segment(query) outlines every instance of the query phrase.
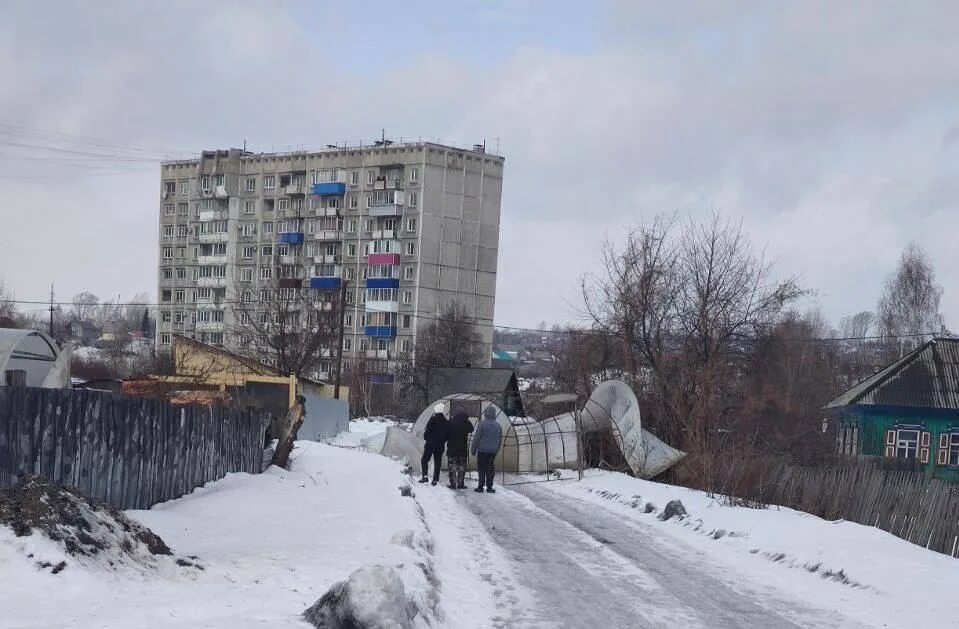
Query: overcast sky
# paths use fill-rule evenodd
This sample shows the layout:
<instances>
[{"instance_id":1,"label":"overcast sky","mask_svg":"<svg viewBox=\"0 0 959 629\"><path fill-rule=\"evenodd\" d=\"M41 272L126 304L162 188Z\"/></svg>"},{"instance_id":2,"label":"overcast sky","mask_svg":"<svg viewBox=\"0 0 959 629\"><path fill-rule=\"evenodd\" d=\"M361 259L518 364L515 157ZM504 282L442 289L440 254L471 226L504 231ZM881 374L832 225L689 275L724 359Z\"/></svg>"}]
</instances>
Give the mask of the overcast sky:
<instances>
[{"instance_id":1,"label":"overcast sky","mask_svg":"<svg viewBox=\"0 0 959 629\"><path fill-rule=\"evenodd\" d=\"M906 242L916 240L929 252L945 290L943 311L949 324L959 322L959 215L959 3L801 2L536 2L532 0L404 2L5 2L0 8L0 277L22 299L45 298L52 280L61 299L83 290L110 297L156 292L159 154L243 145L256 150L355 141L380 135L435 137L467 146L485 139L506 156L496 322L502 326L575 321L580 276L594 267L602 239L662 210L699 214L715 210L740 221L783 274L799 274L829 319L875 306L882 284ZM106 151L113 162L85 154Z\"/></svg>"}]
</instances>

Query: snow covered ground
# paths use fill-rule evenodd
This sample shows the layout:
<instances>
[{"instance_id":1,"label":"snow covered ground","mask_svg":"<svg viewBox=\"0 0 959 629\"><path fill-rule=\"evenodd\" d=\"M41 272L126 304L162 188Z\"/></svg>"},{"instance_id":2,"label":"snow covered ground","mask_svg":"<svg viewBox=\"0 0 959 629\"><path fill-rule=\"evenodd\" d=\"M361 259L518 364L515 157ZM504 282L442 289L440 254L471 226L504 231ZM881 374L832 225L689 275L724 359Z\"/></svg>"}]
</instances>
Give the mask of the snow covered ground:
<instances>
[{"instance_id":1,"label":"snow covered ground","mask_svg":"<svg viewBox=\"0 0 959 629\"><path fill-rule=\"evenodd\" d=\"M62 554L54 543L33 537L15 538L7 528L0 529L0 624L3 628L64 627L202 627L235 629L245 627L308 627L299 615L331 586L362 566L373 564L411 568L424 561L420 552L393 539L397 533L424 529L417 502L401 495L398 487L406 481L400 464L380 456L300 441L290 472L273 467L262 475L232 474L177 500L147 510L127 512L163 538L178 555L196 555L204 569L134 570L123 568L115 572L99 564L82 565L74 560L58 575L37 568L28 551L58 559ZM414 570L410 579L403 578L408 588L424 590L428 585L424 577L417 583ZM412 595L427 596L427 592L413 591Z\"/></svg>"},{"instance_id":2,"label":"snow covered ground","mask_svg":"<svg viewBox=\"0 0 959 629\"><path fill-rule=\"evenodd\" d=\"M618 517L659 540L670 540L677 548L677 558L686 553L679 548L690 548L729 572L739 584L764 585L789 594L791 598L838 612L850 622L872 627L959 626L959 597L954 596L959 583L959 560L921 548L875 528L844 521L830 522L808 514L777 507L759 510L728 506L702 492L637 479L621 474L591 470L582 482L565 481L533 486L568 500L583 501L611 515L593 514L595 519ZM686 518L661 521L656 516L669 500L680 499L690 515ZM658 511L648 514L643 512L646 502L654 503Z\"/></svg>"},{"instance_id":3,"label":"snow covered ground","mask_svg":"<svg viewBox=\"0 0 959 629\"><path fill-rule=\"evenodd\" d=\"M395 421L380 417L370 417L351 420L349 426L349 432L342 432L325 442L331 445L346 448L354 448L363 449L378 453L382 450L383 444L388 427L398 425Z\"/></svg>"},{"instance_id":4,"label":"snow covered ground","mask_svg":"<svg viewBox=\"0 0 959 629\"><path fill-rule=\"evenodd\" d=\"M423 612L414 627L565 629L609 627L868 627L959 626L959 562L917 547L875 529L844 522L833 523L785 509L754 510L728 507L700 492L592 470L581 483L571 480L502 487L493 495L413 484L414 497L402 497L399 487L409 482L400 463L362 450L300 442L290 472L274 468L261 475L232 474L185 497L142 511L127 512L159 534L179 557L197 556L201 570L164 559L152 565L127 564L112 567L101 561L78 562L56 545L35 535L19 539L0 526L0 626L4 628L77 627L127 628L146 627L309 627L300 615L332 586L358 569L376 564L396 568L409 595ZM679 498L688 510L687 518L662 521L656 517L668 501ZM387 423L364 420L353 434L382 432ZM56 575L37 562L56 563L65 557L69 565ZM647 501L655 505L655 512L644 513Z\"/></svg>"}]
</instances>

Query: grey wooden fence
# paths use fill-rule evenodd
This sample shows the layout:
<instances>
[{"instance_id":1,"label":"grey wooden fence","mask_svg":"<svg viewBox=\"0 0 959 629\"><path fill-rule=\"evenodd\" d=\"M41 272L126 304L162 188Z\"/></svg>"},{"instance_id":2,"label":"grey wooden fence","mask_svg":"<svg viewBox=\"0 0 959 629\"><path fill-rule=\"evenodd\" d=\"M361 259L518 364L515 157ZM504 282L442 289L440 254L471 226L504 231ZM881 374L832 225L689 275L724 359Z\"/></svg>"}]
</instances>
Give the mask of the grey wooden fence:
<instances>
[{"instance_id":1,"label":"grey wooden fence","mask_svg":"<svg viewBox=\"0 0 959 629\"><path fill-rule=\"evenodd\" d=\"M954 557L959 556L959 487L929 477L918 471L886 469L869 460L852 461L826 466L803 466L783 465L773 473L765 500L770 503L802 510L830 520L843 519L880 528L910 542Z\"/></svg>"},{"instance_id":2,"label":"grey wooden fence","mask_svg":"<svg viewBox=\"0 0 959 629\"><path fill-rule=\"evenodd\" d=\"M14 485L19 474L36 474L59 484L74 486L92 496L122 509L145 508L183 495L230 472L260 473L266 420L262 413L222 407L175 406L163 401L95 391L0 387L0 487Z\"/></svg>"}]
</instances>

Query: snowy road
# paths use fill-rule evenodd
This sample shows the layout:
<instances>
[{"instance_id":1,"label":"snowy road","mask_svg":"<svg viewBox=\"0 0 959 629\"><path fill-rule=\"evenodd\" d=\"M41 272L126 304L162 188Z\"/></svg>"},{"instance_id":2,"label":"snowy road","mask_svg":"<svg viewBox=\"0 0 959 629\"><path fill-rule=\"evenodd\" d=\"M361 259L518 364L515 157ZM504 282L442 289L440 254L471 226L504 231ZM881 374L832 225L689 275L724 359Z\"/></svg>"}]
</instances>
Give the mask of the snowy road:
<instances>
[{"instance_id":1,"label":"snowy road","mask_svg":"<svg viewBox=\"0 0 959 629\"><path fill-rule=\"evenodd\" d=\"M652 527L626 520L601 506L554 493L542 485L529 484L501 490L495 495L478 495L471 492L456 499L476 516L507 557L513 560L517 582L534 593L537 599L530 626L594 629L598 621L605 626L631 628L672 626L726 628L862 627L831 610L815 609L790 598L788 594L757 583L746 585L696 550L674 539L665 539Z\"/></svg>"}]
</instances>

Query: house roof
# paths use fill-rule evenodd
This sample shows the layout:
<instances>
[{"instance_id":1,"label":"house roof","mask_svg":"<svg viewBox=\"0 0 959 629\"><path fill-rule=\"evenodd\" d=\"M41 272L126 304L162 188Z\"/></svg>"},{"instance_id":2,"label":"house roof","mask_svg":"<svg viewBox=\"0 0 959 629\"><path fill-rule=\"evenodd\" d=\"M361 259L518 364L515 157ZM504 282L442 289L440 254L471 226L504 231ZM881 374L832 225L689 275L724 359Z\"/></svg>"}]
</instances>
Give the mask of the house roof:
<instances>
[{"instance_id":1,"label":"house roof","mask_svg":"<svg viewBox=\"0 0 959 629\"><path fill-rule=\"evenodd\" d=\"M512 369L498 368L478 368L464 367L462 368L440 368L435 371L430 388L430 398L437 399L454 393L469 393L484 394L493 393L500 394L508 389L515 374Z\"/></svg>"},{"instance_id":2,"label":"house roof","mask_svg":"<svg viewBox=\"0 0 959 629\"><path fill-rule=\"evenodd\" d=\"M828 404L827 409L855 405L875 405L943 409L959 409L959 338L942 337L929 341L870 377L862 381Z\"/></svg>"},{"instance_id":3,"label":"house roof","mask_svg":"<svg viewBox=\"0 0 959 629\"><path fill-rule=\"evenodd\" d=\"M266 375L284 377L290 376L290 374L254 359L232 352L224 348L204 343L187 337L182 335L176 334L174 337L174 343L181 343L189 345L202 349L202 351L228 357L237 361L243 364L252 371L261 375ZM300 376L297 380L310 384L318 386L325 386L327 384L304 376Z\"/></svg>"}]
</instances>

